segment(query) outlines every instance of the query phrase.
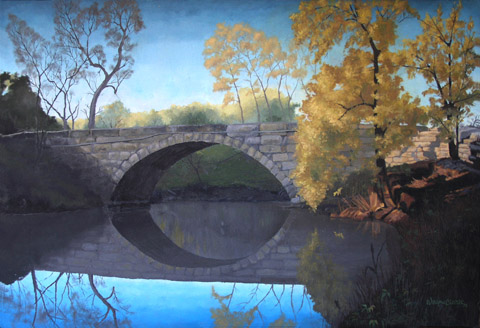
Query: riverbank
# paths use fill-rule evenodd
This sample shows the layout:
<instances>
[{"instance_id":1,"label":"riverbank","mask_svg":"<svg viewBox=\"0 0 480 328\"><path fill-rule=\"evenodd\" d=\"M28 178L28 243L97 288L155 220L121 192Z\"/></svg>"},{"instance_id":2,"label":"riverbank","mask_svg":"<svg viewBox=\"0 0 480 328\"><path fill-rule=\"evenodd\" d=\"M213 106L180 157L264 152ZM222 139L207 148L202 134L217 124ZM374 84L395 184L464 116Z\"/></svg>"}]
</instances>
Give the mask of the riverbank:
<instances>
[{"instance_id":1,"label":"riverbank","mask_svg":"<svg viewBox=\"0 0 480 328\"><path fill-rule=\"evenodd\" d=\"M400 168L389 176L398 182L394 187L394 197L400 206L396 210L403 213L400 220L391 222L399 231L401 248L400 257L395 266L393 277L388 278L383 276L381 263L376 262L372 253L373 262L370 269L359 273L359 278L354 288L358 291L356 300L357 306L346 315L339 327L368 326L388 326L403 327L426 326L479 326L480 307L480 173L463 162L445 159L434 162L418 163ZM364 220L382 220L382 216L374 213ZM371 276L367 277L366 272L370 272Z\"/></svg>"},{"instance_id":2,"label":"riverbank","mask_svg":"<svg viewBox=\"0 0 480 328\"><path fill-rule=\"evenodd\" d=\"M288 195L283 191L277 192L239 185L221 187L201 184L197 184L184 187L164 190L156 190L153 195L152 200L155 203L167 201L207 201L218 202L235 201L254 202L277 201L289 201Z\"/></svg>"},{"instance_id":3,"label":"riverbank","mask_svg":"<svg viewBox=\"0 0 480 328\"><path fill-rule=\"evenodd\" d=\"M99 196L93 191L89 189L79 181L78 174L66 166L54 160L48 148L39 148L33 139L19 140L2 136L0 147L0 213L28 213L51 212L91 208L103 206Z\"/></svg>"}]
</instances>

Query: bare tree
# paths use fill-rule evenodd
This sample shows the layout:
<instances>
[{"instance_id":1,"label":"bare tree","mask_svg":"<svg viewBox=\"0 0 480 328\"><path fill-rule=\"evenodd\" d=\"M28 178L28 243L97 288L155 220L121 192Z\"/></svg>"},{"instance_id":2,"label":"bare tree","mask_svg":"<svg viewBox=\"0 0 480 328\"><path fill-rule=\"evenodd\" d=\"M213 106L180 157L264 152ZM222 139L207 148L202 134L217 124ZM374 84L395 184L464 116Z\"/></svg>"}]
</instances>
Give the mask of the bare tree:
<instances>
[{"instance_id":1,"label":"bare tree","mask_svg":"<svg viewBox=\"0 0 480 328\"><path fill-rule=\"evenodd\" d=\"M104 90L111 87L116 94L121 83L132 75L132 68L134 61L131 53L136 44L131 40L131 36L139 32L145 26L136 0L111 0L105 1L101 9L96 1L90 7L81 8L81 3L73 0L56 0L54 5L56 13L55 18L55 28L59 41L63 46L80 51L82 58L86 60L88 67L98 73L99 84L95 87L90 105L88 119L89 117L88 129L95 128L95 119L97 108L97 101ZM103 44L110 48L108 52L113 54L109 61ZM99 42L103 35L104 40Z\"/></svg>"},{"instance_id":2,"label":"bare tree","mask_svg":"<svg viewBox=\"0 0 480 328\"><path fill-rule=\"evenodd\" d=\"M30 77L31 84L38 97L40 104L48 116L52 110L62 119L64 129L69 129L68 120L75 119L78 115L78 107L72 107L73 87L78 84L80 77L82 76L86 61L79 57L79 53L68 48L63 48L53 40L52 42L45 39L41 36L32 28L28 26L26 22L14 15L10 14L7 29L7 33L15 48L15 53L16 61L24 67L24 73Z\"/></svg>"}]
</instances>

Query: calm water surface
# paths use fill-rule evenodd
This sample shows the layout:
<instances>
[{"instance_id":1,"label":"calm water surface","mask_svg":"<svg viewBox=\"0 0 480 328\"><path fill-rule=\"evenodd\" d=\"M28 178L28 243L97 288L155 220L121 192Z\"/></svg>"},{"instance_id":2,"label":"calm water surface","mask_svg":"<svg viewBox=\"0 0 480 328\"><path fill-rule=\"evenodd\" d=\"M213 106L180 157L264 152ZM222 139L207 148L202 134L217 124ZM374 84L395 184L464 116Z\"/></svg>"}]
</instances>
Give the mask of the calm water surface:
<instances>
[{"instance_id":1,"label":"calm water surface","mask_svg":"<svg viewBox=\"0 0 480 328\"><path fill-rule=\"evenodd\" d=\"M273 327L324 327L328 325L320 313L315 312L306 288L298 283L296 273L299 263L297 253L305 246L310 235L315 230L328 247L328 253L351 280L357 271L371 260L370 244L379 249L392 235L384 226L353 223L349 221L333 220L313 214L307 210L289 207L287 203L170 202L139 208L109 209L96 209L52 214L0 215L0 327L83 327L95 326L170 327L226 327L230 326Z\"/></svg>"}]
</instances>

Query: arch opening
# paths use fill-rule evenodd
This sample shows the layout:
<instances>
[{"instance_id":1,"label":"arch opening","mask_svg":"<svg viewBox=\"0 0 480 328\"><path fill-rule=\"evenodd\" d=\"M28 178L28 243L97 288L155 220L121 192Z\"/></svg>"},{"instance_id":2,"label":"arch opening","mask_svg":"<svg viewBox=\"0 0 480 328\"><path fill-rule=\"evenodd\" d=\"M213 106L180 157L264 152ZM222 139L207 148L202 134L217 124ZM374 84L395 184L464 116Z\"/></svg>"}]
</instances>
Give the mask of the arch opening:
<instances>
[{"instance_id":1,"label":"arch opening","mask_svg":"<svg viewBox=\"0 0 480 328\"><path fill-rule=\"evenodd\" d=\"M259 167L269 179L267 190L276 184L277 191L282 199L279 198L275 200L289 200L294 196L289 188L292 183L279 169L273 162L251 147L235 147L232 145L223 145L217 142L203 141L188 141L176 143L155 151L142 158L133 153L135 160L129 159L130 166L122 176L116 185L112 194L111 200L113 204L130 203L142 203L151 202L154 191L158 182L174 164L191 155L201 150L215 145L230 149L243 156L243 160L247 159ZM253 170L246 171L243 179L253 172ZM182 175L179 179L185 179L186 175ZM190 174L190 176L198 175L198 171L194 174ZM241 163L239 170L243 169ZM239 181L231 181L234 184ZM227 178L230 178L227 173Z\"/></svg>"},{"instance_id":2,"label":"arch opening","mask_svg":"<svg viewBox=\"0 0 480 328\"><path fill-rule=\"evenodd\" d=\"M188 142L172 145L159 150L149 155L135 163L123 176L117 185L111 197L112 202L119 203L146 202L150 200L152 194L156 184L165 171L175 163L186 156L200 150L210 146L215 143L201 142Z\"/></svg>"}]
</instances>

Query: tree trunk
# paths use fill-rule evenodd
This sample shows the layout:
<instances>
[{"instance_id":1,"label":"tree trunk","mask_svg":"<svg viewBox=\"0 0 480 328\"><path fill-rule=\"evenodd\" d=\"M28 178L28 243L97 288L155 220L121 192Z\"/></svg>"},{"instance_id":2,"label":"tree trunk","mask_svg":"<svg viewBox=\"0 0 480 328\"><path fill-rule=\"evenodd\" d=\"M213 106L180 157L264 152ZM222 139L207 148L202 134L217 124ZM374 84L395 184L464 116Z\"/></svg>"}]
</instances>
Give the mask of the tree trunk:
<instances>
[{"instance_id":1,"label":"tree trunk","mask_svg":"<svg viewBox=\"0 0 480 328\"><path fill-rule=\"evenodd\" d=\"M267 91L264 87L262 82L260 82L261 84L261 86L264 96L268 110L269 114L269 120L271 123L273 114L272 112L269 101L268 102L268 98L266 92Z\"/></svg>"},{"instance_id":2,"label":"tree trunk","mask_svg":"<svg viewBox=\"0 0 480 328\"><path fill-rule=\"evenodd\" d=\"M253 85L251 82L252 81L249 81L252 92L252 94L254 98L255 103L257 112L257 117L258 123L261 123L261 118L259 108L258 102L256 97Z\"/></svg>"},{"instance_id":3,"label":"tree trunk","mask_svg":"<svg viewBox=\"0 0 480 328\"><path fill-rule=\"evenodd\" d=\"M98 99L102 90L100 88L96 90L92 98L91 105L90 103L89 116L88 129L94 129L95 127L96 111L96 107Z\"/></svg>"},{"instance_id":4,"label":"tree trunk","mask_svg":"<svg viewBox=\"0 0 480 328\"><path fill-rule=\"evenodd\" d=\"M64 118L63 120L62 118L63 125L63 129L66 130L70 130L70 128L68 124L68 120Z\"/></svg>"},{"instance_id":5,"label":"tree trunk","mask_svg":"<svg viewBox=\"0 0 480 328\"><path fill-rule=\"evenodd\" d=\"M242 107L240 98L239 93L239 91L235 82L233 83L236 91L237 99L239 106L240 110L241 118L242 125L244 122L243 107Z\"/></svg>"},{"instance_id":6,"label":"tree trunk","mask_svg":"<svg viewBox=\"0 0 480 328\"><path fill-rule=\"evenodd\" d=\"M448 145L449 151L449 155L452 160L457 160L461 159L459 157L458 144L455 143L455 139L451 138L449 141Z\"/></svg>"}]
</instances>

